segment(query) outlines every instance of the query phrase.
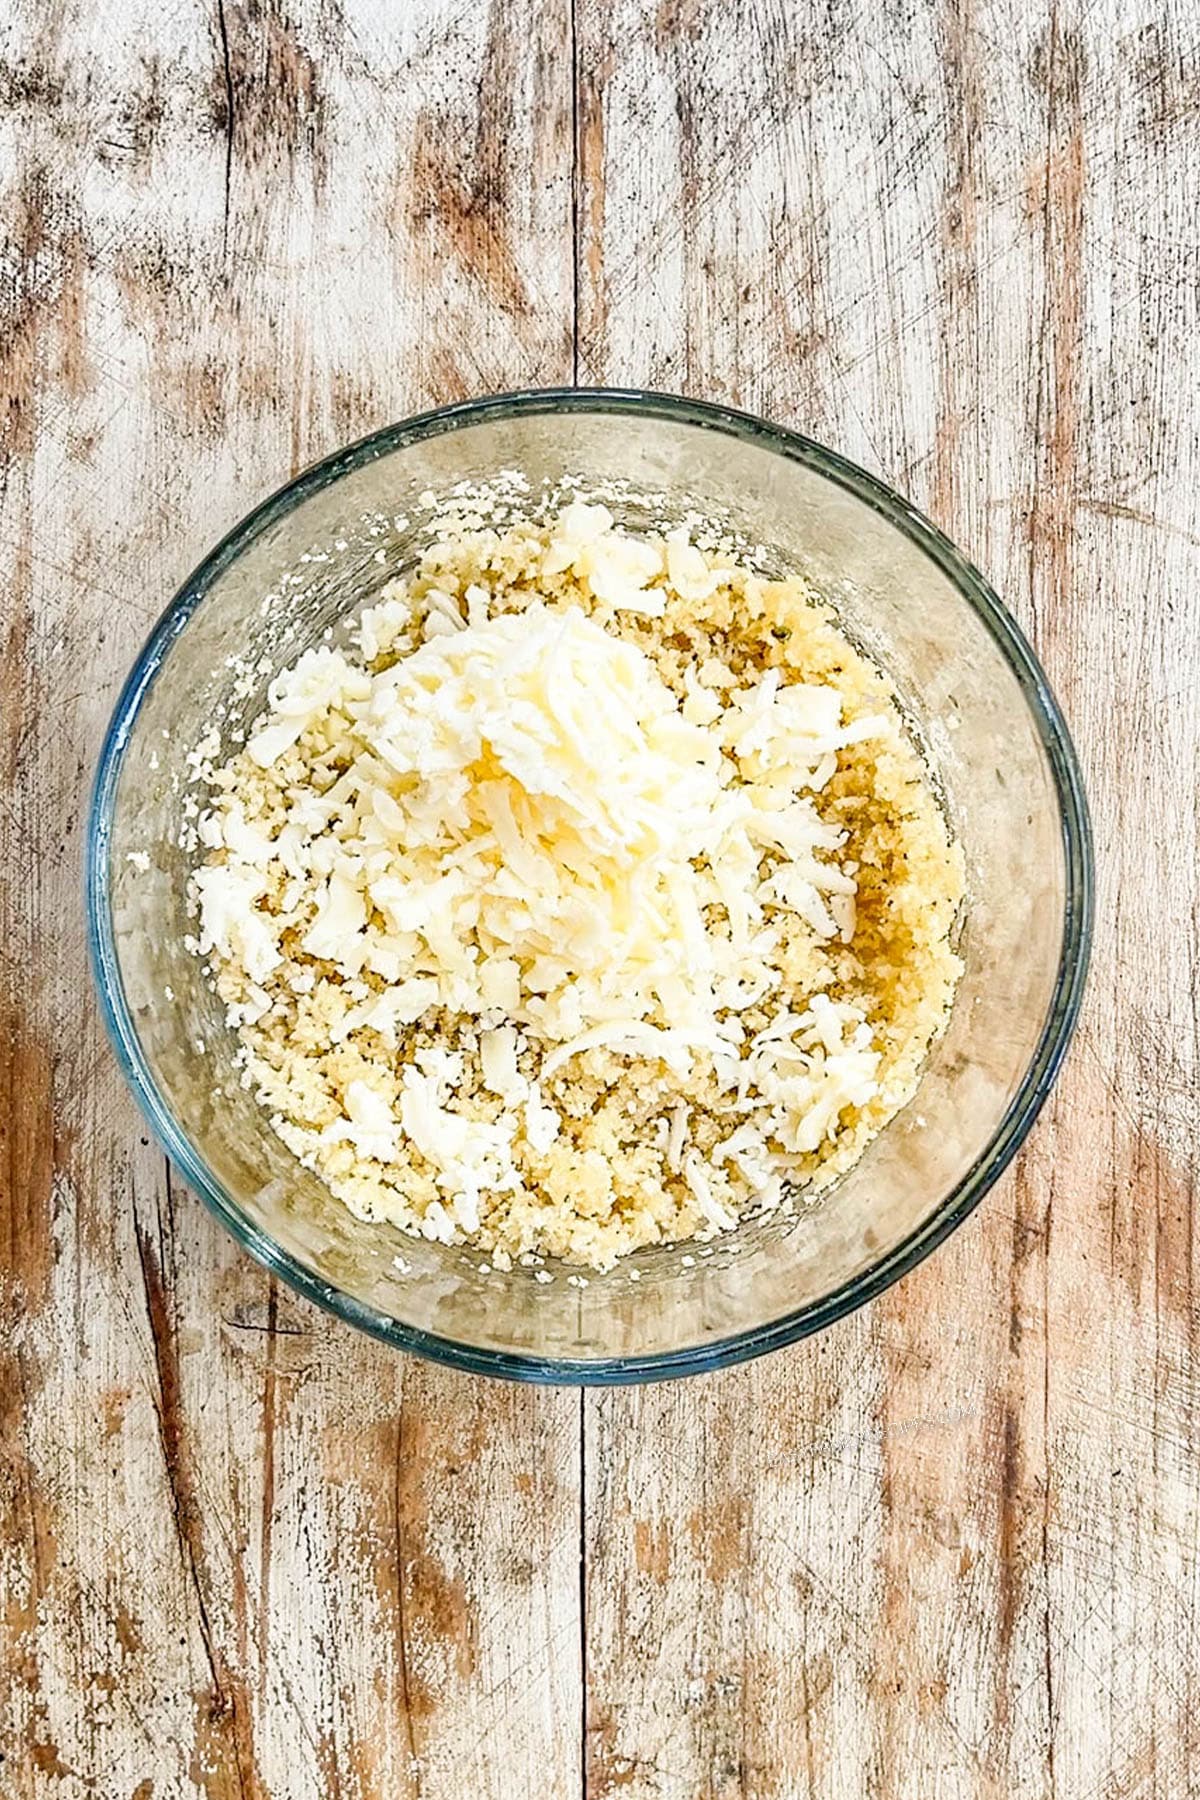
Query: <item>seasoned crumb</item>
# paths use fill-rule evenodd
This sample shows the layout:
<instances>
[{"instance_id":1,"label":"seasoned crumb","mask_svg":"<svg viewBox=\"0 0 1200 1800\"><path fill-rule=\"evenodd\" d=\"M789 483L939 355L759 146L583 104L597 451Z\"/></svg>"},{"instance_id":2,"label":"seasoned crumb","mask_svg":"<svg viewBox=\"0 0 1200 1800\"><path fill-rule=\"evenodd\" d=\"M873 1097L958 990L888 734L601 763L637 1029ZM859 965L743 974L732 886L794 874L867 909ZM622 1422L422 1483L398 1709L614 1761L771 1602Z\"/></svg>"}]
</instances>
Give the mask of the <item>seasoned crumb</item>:
<instances>
[{"instance_id":1,"label":"seasoned crumb","mask_svg":"<svg viewBox=\"0 0 1200 1800\"><path fill-rule=\"evenodd\" d=\"M683 530L637 537L615 531L603 508L573 504L549 524L442 530L411 578L391 581L357 626L357 656L321 647L276 685L244 748L219 767L209 738L188 759L213 796L197 830L206 855L195 875L197 940L244 1049L243 1085L253 1086L281 1140L355 1213L431 1239L475 1245L501 1271L553 1257L600 1269L644 1245L711 1238L756 1209L783 1208L842 1174L915 1090L927 1049L946 1021L960 968L949 939L963 892L962 862L887 684L801 580L764 581L724 546L701 549ZM423 810L421 784L397 752L395 709L423 705L416 669L429 668L472 705L484 663L466 650L506 657L534 628L588 665L625 646L612 694L639 683L645 733L696 771L696 804L733 808L720 855L704 838L606 851L632 807L656 818L652 759L621 789L617 767L595 766L583 825L525 789L485 740ZM657 931L614 934L596 957L593 900L615 921L632 904L622 871L637 866L661 915ZM535 954L524 891L556 882L578 943ZM615 969L639 994L637 1017L605 1027ZM537 707L508 688L513 712Z\"/></svg>"}]
</instances>

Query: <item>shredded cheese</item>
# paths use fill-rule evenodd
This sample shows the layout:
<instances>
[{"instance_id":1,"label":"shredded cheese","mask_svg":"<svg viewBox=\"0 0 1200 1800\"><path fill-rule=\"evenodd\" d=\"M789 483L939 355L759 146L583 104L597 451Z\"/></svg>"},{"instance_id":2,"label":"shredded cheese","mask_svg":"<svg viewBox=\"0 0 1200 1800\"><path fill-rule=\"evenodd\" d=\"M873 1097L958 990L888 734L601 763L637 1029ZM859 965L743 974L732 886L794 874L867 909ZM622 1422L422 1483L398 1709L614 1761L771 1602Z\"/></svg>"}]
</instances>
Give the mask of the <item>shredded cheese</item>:
<instances>
[{"instance_id":1,"label":"shredded cheese","mask_svg":"<svg viewBox=\"0 0 1200 1800\"><path fill-rule=\"evenodd\" d=\"M889 710L846 712L842 692L829 682L787 679L778 663L737 668L718 653L695 659L672 686L639 634L682 603L705 607L742 576L674 530L658 541L620 534L603 506L567 505L541 545L539 577L556 594L502 607L482 570L472 581L455 577L452 548L435 546L421 588L393 581L356 627L360 659L323 643L274 680L241 761L212 777L217 799L196 827L208 858L193 876L198 952L230 972L229 1022L244 1030L309 994L330 995L328 1045L352 1047L368 1032L396 1059L388 1075L346 1081L335 1116L309 1123L272 1063L253 1065L287 1140L311 1166L339 1169L345 1156L385 1169L411 1150L432 1181L418 1229L445 1243L473 1236L498 1197L524 1190L530 1165L561 1141L565 1115L544 1094L599 1057L653 1063L680 1092L700 1074L730 1111L726 1136L698 1141L690 1103L680 1098L666 1115L659 1153L704 1233L730 1229L748 1192L765 1208L781 1204L784 1174L832 1140L847 1109L865 1109L878 1094L881 1050L861 997L788 991L780 975L798 926L832 953L856 934L858 886L843 824L823 816L822 797L848 752L898 734ZM429 1046L405 1059L405 1033L443 1017L472 1023L472 1077L491 1109L464 1105L465 1051ZM583 1161L576 1204L585 1210L604 1172ZM260 770L262 791L288 800L257 805L238 767Z\"/></svg>"}]
</instances>

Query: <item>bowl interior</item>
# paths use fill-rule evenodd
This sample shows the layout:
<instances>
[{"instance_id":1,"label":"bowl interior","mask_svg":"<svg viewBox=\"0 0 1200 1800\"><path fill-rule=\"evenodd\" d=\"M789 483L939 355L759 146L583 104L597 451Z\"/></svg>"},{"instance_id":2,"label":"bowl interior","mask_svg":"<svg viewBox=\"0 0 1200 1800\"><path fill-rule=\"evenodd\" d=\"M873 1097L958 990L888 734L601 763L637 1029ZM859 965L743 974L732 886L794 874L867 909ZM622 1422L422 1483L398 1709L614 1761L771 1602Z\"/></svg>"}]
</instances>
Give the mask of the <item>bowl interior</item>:
<instances>
[{"instance_id":1,"label":"bowl interior","mask_svg":"<svg viewBox=\"0 0 1200 1800\"><path fill-rule=\"evenodd\" d=\"M483 1368L610 1378L679 1369L740 1355L822 1322L882 1285L965 1212L1025 1132L1060 1056L1077 997L1086 927L1086 829L1068 740L1026 646L976 576L926 524L865 477L814 446L717 410L648 398L544 395L455 410L385 433L311 472L253 515L199 570L162 620L119 705L98 779L89 875L97 969L120 1050L150 1117L182 1171L251 1249L316 1298L395 1340ZM793 1218L752 1221L713 1245L647 1250L609 1274L537 1284L528 1270L484 1271L482 1253L411 1240L391 1227L358 1222L282 1147L230 1062L237 1043L184 940L195 929L184 905L190 859L178 842L203 793L189 759L208 732L225 742L259 710L270 676L360 607L391 575L412 565L435 527L428 504L472 483L508 484L515 504L571 476L633 526L699 511L744 536L768 573L803 572L837 605L847 630L894 679L914 732L927 748L967 862L968 899L960 937L965 970L947 1032L931 1053L918 1096L834 1190Z\"/></svg>"}]
</instances>

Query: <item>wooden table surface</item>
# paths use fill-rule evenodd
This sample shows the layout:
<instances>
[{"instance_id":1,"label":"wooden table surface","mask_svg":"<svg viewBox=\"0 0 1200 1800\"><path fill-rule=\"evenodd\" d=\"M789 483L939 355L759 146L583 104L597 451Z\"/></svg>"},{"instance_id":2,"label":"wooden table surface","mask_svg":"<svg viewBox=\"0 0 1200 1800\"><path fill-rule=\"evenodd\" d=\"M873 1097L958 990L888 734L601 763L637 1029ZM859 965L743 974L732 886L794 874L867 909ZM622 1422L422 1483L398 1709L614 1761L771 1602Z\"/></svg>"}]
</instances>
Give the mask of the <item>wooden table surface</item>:
<instances>
[{"instance_id":1,"label":"wooden table surface","mask_svg":"<svg viewBox=\"0 0 1200 1800\"><path fill-rule=\"evenodd\" d=\"M1200 541L1197 369L1200 344L1200 12L1182 0L837 0L393 0L9 0L0 59L0 517L3 709L0 1167L0 1792L6 1800L561 1800L862 1800L1184 1800L1200 1791L1200 1487L1194 1191L1198 1061L1196 876ZM1032 635L1074 724L1091 790L1100 868L1096 948L1086 1012L1063 1079L1015 1169L930 1263L819 1339L722 1375L626 1392L525 1391L421 1365L351 1333L266 1277L167 1172L105 1046L85 968L79 873L85 791L116 688L165 598L218 536L291 471L378 424L470 393L571 380L684 390L764 412L839 448L901 489L971 552Z\"/></svg>"}]
</instances>

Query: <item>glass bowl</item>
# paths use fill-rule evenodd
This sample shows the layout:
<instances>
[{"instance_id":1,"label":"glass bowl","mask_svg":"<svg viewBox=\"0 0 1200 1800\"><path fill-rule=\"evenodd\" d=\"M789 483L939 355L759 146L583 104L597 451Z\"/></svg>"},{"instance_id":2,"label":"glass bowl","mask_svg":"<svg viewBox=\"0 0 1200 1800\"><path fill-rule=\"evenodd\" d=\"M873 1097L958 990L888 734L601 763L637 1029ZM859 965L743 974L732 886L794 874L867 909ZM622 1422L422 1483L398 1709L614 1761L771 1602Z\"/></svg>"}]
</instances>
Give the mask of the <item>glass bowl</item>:
<instances>
[{"instance_id":1,"label":"glass bowl","mask_svg":"<svg viewBox=\"0 0 1200 1800\"><path fill-rule=\"evenodd\" d=\"M1024 637L985 581L927 520L865 472L803 437L726 408L642 392L545 390L450 406L384 430L317 465L262 504L207 557L162 615L122 692L102 751L89 822L86 881L92 961L107 1024L124 1071L171 1160L238 1241L303 1294L384 1341L471 1370L532 1380L615 1383L702 1371L750 1357L813 1332L871 1298L926 1256L972 1209L1021 1145L1055 1077L1079 1008L1090 938L1091 872L1088 815L1075 755L1056 701ZM207 732L227 733L259 710L269 678L420 554L430 497L515 469L535 488L568 475L619 494L607 503L631 526L692 510L722 518L766 553L768 573L802 572L837 605L847 632L893 677L915 737L926 746L968 868L960 947L965 969L947 1030L930 1054L918 1094L840 1184L790 1219L764 1216L709 1244L647 1249L607 1274L537 1283L531 1270L490 1271L481 1252L410 1239L391 1226L358 1222L284 1149L230 1062L237 1043L184 940L195 928L184 907L189 858L177 843L198 794L188 756Z\"/></svg>"}]
</instances>

